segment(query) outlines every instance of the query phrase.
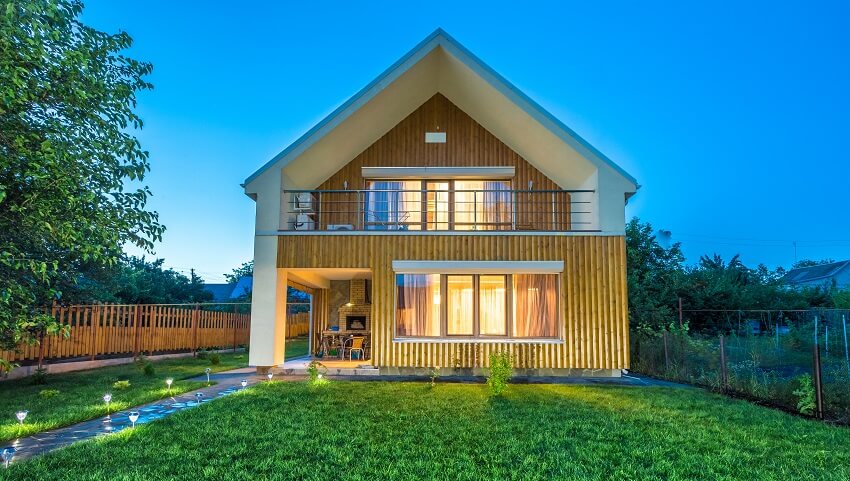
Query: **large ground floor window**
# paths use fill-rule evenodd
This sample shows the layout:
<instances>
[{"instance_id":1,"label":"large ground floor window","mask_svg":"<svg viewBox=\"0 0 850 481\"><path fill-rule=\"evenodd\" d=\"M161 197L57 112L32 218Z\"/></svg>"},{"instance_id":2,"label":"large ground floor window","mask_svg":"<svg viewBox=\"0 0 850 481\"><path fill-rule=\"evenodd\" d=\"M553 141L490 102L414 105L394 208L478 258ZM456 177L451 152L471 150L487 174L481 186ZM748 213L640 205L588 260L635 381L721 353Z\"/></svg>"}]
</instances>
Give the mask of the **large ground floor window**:
<instances>
[{"instance_id":1,"label":"large ground floor window","mask_svg":"<svg viewBox=\"0 0 850 481\"><path fill-rule=\"evenodd\" d=\"M396 335L402 337L491 338L555 338L558 334L558 274L397 274Z\"/></svg>"}]
</instances>

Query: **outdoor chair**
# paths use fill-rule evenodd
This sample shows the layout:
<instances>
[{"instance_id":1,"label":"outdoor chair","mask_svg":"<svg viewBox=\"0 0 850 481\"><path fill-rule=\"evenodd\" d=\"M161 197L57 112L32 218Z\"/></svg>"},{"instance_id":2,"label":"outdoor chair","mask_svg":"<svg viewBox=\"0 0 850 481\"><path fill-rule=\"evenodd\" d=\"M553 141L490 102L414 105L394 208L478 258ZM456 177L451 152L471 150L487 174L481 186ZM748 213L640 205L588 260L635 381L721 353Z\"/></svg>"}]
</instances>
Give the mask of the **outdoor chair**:
<instances>
[{"instance_id":1,"label":"outdoor chair","mask_svg":"<svg viewBox=\"0 0 850 481\"><path fill-rule=\"evenodd\" d=\"M359 355L360 360L364 359L364 337L353 337L345 341L343 349L343 360L345 357L346 350L349 356L349 360L353 360L353 352L357 351Z\"/></svg>"}]
</instances>

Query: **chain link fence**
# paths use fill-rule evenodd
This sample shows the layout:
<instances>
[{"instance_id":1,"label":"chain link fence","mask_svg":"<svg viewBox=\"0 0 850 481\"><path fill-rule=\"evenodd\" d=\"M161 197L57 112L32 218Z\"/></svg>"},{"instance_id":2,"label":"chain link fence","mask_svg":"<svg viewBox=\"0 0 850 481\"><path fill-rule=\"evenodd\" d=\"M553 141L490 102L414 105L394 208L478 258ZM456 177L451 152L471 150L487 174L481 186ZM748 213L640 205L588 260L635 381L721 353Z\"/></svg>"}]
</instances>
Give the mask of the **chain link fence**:
<instances>
[{"instance_id":1,"label":"chain link fence","mask_svg":"<svg viewBox=\"0 0 850 481\"><path fill-rule=\"evenodd\" d=\"M789 311L747 310L725 311L716 310L696 311L682 310L683 325L715 326L700 332L677 328L678 319L672 320L670 329L661 333L633 328L631 335L632 370L647 375L700 386L767 405L844 424L850 424L850 353L848 349L850 310L814 309Z\"/></svg>"}]
</instances>

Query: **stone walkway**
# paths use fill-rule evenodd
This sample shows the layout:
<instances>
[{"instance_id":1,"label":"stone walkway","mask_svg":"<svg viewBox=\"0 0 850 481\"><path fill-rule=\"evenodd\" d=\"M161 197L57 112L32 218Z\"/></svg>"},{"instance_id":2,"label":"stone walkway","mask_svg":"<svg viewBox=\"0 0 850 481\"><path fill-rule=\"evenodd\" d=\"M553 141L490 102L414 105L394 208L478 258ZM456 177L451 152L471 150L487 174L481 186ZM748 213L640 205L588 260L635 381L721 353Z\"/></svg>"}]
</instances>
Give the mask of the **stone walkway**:
<instances>
[{"instance_id":1,"label":"stone walkway","mask_svg":"<svg viewBox=\"0 0 850 481\"><path fill-rule=\"evenodd\" d=\"M217 383L211 386L114 413L108 416L49 431L41 432L25 438L16 439L9 445L3 446L0 451L8 447L15 448L13 462L19 461L63 447L75 442L93 438L97 436L121 431L131 426L128 416L131 411L139 411L139 418L135 424L142 424L162 418L175 412L194 407L199 405L196 393L203 393L199 403L204 403L240 390L242 379L247 380L249 386L261 381L255 374L256 368L243 368L210 374L210 381ZM189 379L195 381L206 381L206 375Z\"/></svg>"}]
</instances>

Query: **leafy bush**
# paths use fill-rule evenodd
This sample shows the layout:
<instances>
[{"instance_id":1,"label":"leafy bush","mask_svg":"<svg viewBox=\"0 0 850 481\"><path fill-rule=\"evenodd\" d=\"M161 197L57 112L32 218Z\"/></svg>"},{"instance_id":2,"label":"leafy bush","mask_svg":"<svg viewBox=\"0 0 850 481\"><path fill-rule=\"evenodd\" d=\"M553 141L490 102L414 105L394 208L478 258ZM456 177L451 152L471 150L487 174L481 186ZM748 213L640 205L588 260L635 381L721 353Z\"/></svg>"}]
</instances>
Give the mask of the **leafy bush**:
<instances>
[{"instance_id":1,"label":"leafy bush","mask_svg":"<svg viewBox=\"0 0 850 481\"><path fill-rule=\"evenodd\" d=\"M310 384L323 384L328 381L323 377L327 371L326 367L321 363L317 361L313 360L308 364L307 368L309 379Z\"/></svg>"},{"instance_id":2,"label":"leafy bush","mask_svg":"<svg viewBox=\"0 0 850 481\"><path fill-rule=\"evenodd\" d=\"M34 373L30 377L32 384L37 385L43 385L47 383L47 368L37 368Z\"/></svg>"},{"instance_id":3,"label":"leafy bush","mask_svg":"<svg viewBox=\"0 0 850 481\"><path fill-rule=\"evenodd\" d=\"M490 355L490 371L487 379L487 383L493 396L499 396L507 387L509 380L513 373L512 362L512 357L510 353L505 351L493 352Z\"/></svg>"},{"instance_id":4,"label":"leafy bush","mask_svg":"<svg viewBox=\"0 0 850 481\"><path fill-rule=\"evenodd\" d=\"M120 380L113 383L113 389L118 390L125 390L129 388L130 386L130 381L128 380Z\"/></svg>"},{"instance_id":5,"label":"leafy bush","mask_svg":"<svg viewBox=\"0 0 850 481\"><path fill-rule=\"evenodd\" d=\"M201 349L196 352L196 358L201 359L206 359L209 357L209 353L205 349Z\"/></svg>"},{"instance_id":6,"label":"leafy bush","mask_svg":"<svg viewBox=\"0 0 850 481\"><path fill-rule=\"evenodd\" d=\"M807 373L797 377L800 387L792 393L798 398L797 407L798 411L803 414L810 415L812 414L815 408L815 393L811 375Z\"/></svg>"},{"instance_id":7,"label":"leafy bush","mask_svg":"<svg viewBox=\"0 0 850 481\"><path fill-rule=\"evenodd\" d=\"M139 371L144 371L145 367L149 362L146 356L142 354L140 354L136 359L134 362L136 367Z\"/></svg>"},{"instance_id":8,"label":"leafy bush","mask_svg":"<svg viewBox=\"0 0 850 481\"><path fill-rule=\"evenodd\" d=\"M153 363L148 362L144 365L143 369L143 373L147 376L151 376L155 375L156 371L154 366Z\"/></svg>"},{"instance_id":9,"label":"leafy bush","mask_svg":"<svg viewBox=\"0 0 850 481\"><path fill-rule=\"evenodd\" d=\"M216 353L210 353L208 357L212 365L219 365L221 361L221 357L220 354Z\"/></svg>"},{"instance_id":10,"label":"leafy bush","mask_svg":"<svg viewBox=\"0 0 850 481\"><path fill-rule=\"evenodd\" d=\"M436 366L430 370L430 385L432 388L435 387L437 377L438 379L440 375L440 366Z\"/></svg>"},{"instance_id":11,"label":"leafy bush","mask_svg":"<svg viewBox=\"0 0 850 481\"><path fill-rule=\"evenodd\" d=\"M43 399L48 399L56 396L60 394L60 391L55 389L47 389L39 391L39 396Z\"/></svg>"}]
</instances>

